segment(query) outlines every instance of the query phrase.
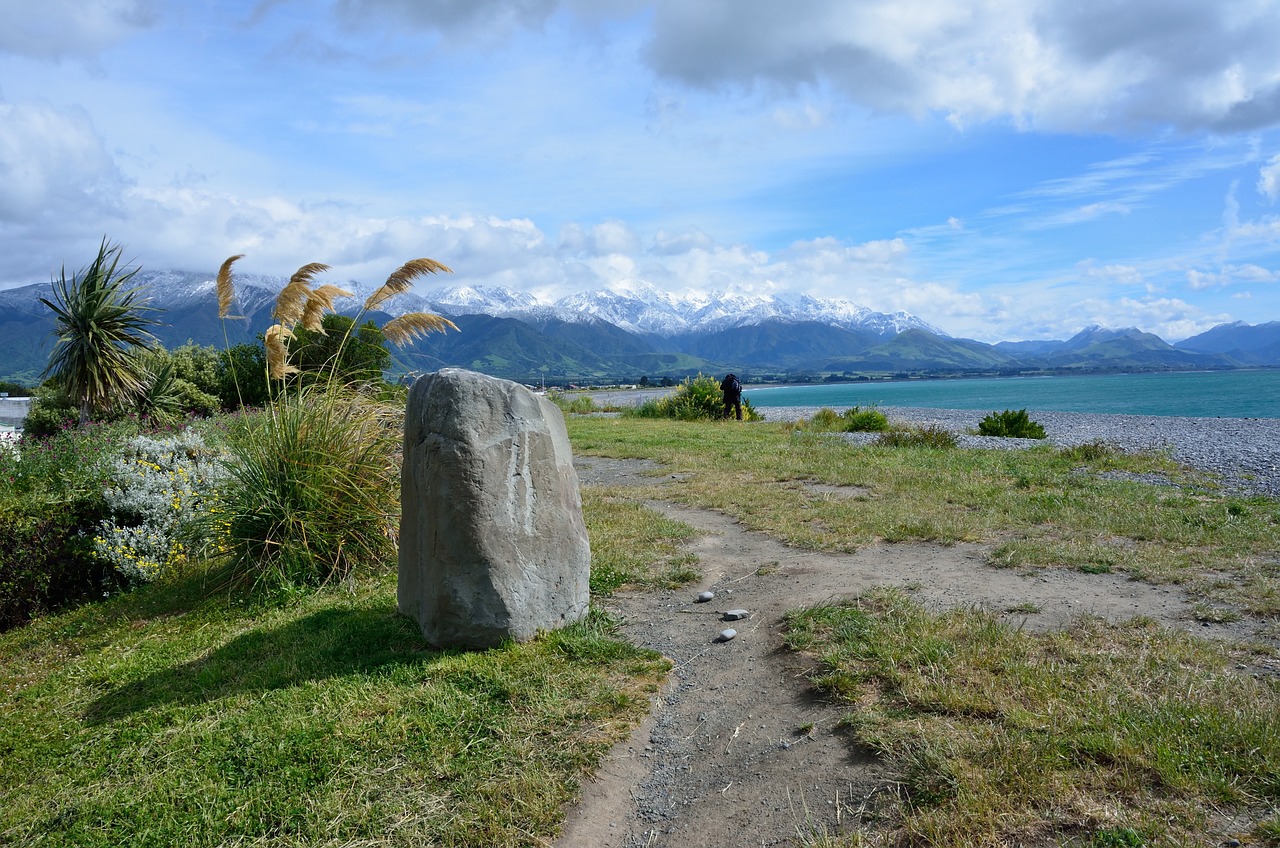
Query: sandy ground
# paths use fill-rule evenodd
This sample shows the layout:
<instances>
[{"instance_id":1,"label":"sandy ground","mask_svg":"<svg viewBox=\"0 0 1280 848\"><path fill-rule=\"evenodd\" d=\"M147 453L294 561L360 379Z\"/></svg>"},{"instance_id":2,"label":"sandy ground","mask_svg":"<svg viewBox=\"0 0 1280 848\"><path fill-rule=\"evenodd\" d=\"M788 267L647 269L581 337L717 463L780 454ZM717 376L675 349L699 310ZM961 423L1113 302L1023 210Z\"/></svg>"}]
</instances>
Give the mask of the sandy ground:
<instances>
[{"instance_id":1,"label":"sandy ground","mask_svg":"<svg viewBox=\"0 0 1280 848\"><path fill-rule=\"evenodd\" d=\"M930 608L983 607L1031 630L1053 629L1086 612L1117 621L1142 613L1165 624L1225 638L1249 638L1252 623L1202 625L1192 620L1188 600L1174 587L1153 586L1115 575L1050 569L1029 575L988 566L983 546L877 545L847 556L792 549L762 534L750 532L725 515L658 500L651 507L702 531L690 547L698 555L704 576L700 584L673 591L620 594L601 603L622 618L625 638L662 652L675 663L668 684L646 722L611 751L599 773L585 783L580 802L571 809L556 848L607 848L800 845L812 835L847 832L893 788L892 774L839 730L841 711L814 693L806 681L807 663L782 647L781 617L789 610L856 594L876 585L902 585ZM652 483L657 464L583 456L575 461L583 484ZM749 618L728 623L722 616L731 609L749 610ZM738 631L730 642L715 641L725 627ZM848 496L836 487L823 487L823 497ZM695 602L704 589L716 593L710 603ZM1012 611L1018 608L1040 610L1030 615Z\"/></svg>"}]
</instances>

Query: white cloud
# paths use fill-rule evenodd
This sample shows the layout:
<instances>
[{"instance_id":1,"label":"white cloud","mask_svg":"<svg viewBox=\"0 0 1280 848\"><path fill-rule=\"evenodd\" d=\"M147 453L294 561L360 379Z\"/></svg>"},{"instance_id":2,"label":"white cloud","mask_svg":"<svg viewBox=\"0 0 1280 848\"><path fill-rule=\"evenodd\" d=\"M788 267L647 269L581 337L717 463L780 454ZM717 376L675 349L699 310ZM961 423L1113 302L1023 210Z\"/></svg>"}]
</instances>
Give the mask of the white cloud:
<instances>
[{"instance_id":1,"label":"white cloud","mask_svg":"<svg viewBox=\"0 0 1280 848\"><path fill-rule=\"evenodd\" d=\"M1280 275L1273 271L1254 264L1224 265L1216 271L1204 271L1197 269L1189 269L1186 274L1190 289L1198 291L1240 283L1273 283L1280 279Z\"/></svg>"},{"instance_id":2,"label":"white cloud","mask_svg":"<svg viewBox=\"0 0 1280 848\"><path fill-rule=\"evenodd\" d=\"M90 61L94 54L157 22L159 18L153 3L148 0L96 0L87 3L80 0L0 0L0 51L41 59L73 58Z\"/></svg>"},{"instance_id":3,"label":"white cloud","mask_svg":"<svg viewBox=\"0 0 1280 848\"><path fill-rule=\"evenodd\" d=\"M1273 202L1280 196L1280 153L1270 159L1260 170L1259 180L1257 186L1258 191Z\"/></svg>"},{"instance_id":4,"label":"white cloud","mask_svg":"<svg viewBox=\"0 0 1280 848\"><path fill-rule=\"evenodd\" d=\"M81 109L57 109L45 103L0 103L0 222L34 222L43 218L47 225L57 226L69 217L76 220L111 211L114 196L122 184L122 179L87 114Z\"/></svg>"},{"instance_id":5,"label":"white cloud","mask_svg":"<svg viewBox=\"0 0 1280 848\"><path fill-rule=\"evenodd\" d=\"M1143 273L1137 268L1129 265L1113 264L1098 266L1091 260L1087 260L1078 266L1083 274L1088 277L1097 278L1118 284L1131 286L1142 285L1144 281Z\"/></svg>"},{"instance_id":6,"label":"white cloud","mask_svg":"<svg viewBox=\"0 0 1280 848\"><path fill-rule=\"evenodd\" d=\"M859 103L876 110L913 113L936 111L950 115L958 125L1005 116L1035 127L1113 130L1148 124L1240 128L1264 126L1280 119L1280 59L1272 47L1280 38L1280 8L1241 0L1210 4L1197 0L1133 0L1120 4L1098 0L1065 3L998 0L983 3L946 0L869 0L855 4L834 0L803 0L783 6L769 0L743 0L690 3L683 0L658 0L648 58L658 73L696 86L772 84L788 88L826 80Z\"/></svg>"}]
</instances>

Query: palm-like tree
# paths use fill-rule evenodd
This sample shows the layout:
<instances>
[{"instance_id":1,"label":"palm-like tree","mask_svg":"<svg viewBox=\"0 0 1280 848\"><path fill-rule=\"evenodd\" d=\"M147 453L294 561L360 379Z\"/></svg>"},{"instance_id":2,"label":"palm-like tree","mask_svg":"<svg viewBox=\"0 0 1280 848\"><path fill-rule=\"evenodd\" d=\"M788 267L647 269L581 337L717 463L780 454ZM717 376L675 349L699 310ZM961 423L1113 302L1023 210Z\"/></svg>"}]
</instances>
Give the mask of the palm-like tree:
<instances>
[{"instance_id":1,"label":"palm-like tree","mask_svg":"<svg viewBox=\"0 0 1280 848\"><path fill-rule=\"evenodd\" d=\"M80 408L80 424L87 423L93 411L105 408L113 401L136 396L144 387L144 376L136 354L156 342L146 327L160 323L148 315L153 309L140 301L140 289L128 286L138 269L120 266L122 246L109 244L104 237L95 260L68 281L64 267L53 284L52 300L40 298L55 314L55 334L57 338L44 374L56 378L65 392Z\"/></svg>"}]
</instances>

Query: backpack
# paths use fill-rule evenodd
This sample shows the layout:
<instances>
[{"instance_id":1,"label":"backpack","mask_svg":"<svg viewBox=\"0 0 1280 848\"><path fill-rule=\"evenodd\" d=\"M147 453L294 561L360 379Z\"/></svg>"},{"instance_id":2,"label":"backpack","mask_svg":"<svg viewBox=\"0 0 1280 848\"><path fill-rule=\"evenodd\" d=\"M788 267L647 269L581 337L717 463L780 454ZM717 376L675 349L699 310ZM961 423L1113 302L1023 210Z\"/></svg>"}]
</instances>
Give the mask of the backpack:
<instances>
[{"instance_id":1,"label":"backpack","mask_svg":"<svg viewBox=\"0 0 1280 848\"><path fill-rule=\"evenodd\" d=\"M727 394L734 395L740 395L742 390L742 385L735 375L731 374L726 377L724 386L724 390Z\"/></svg>"}]
</instances>

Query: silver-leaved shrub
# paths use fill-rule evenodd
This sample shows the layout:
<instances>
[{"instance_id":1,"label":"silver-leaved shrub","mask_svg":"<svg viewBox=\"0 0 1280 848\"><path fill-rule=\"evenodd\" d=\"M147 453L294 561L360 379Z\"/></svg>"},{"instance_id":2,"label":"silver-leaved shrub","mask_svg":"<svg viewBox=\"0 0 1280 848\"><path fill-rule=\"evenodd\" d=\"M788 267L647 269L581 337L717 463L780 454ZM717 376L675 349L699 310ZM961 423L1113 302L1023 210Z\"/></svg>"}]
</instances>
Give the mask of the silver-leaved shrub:
<instances>
[{"instance_id":1,"label":"silver-leaved shrub","mask_svg":"<svg viewBox=\"0 0 1280 848\"><path fill-rule=\"evenodd\" d=\"M178 572L188 559L188 546L183 542L187 532L212 505L215 491L227 474L219 452L207 447L199 434L189 429L161 439L138 435L129 441L114 462L105 498L110 516L100 523L94 537L94 552L131 580L146 582Z\"/></svg>"}]
</instances>

